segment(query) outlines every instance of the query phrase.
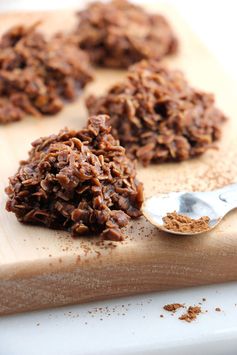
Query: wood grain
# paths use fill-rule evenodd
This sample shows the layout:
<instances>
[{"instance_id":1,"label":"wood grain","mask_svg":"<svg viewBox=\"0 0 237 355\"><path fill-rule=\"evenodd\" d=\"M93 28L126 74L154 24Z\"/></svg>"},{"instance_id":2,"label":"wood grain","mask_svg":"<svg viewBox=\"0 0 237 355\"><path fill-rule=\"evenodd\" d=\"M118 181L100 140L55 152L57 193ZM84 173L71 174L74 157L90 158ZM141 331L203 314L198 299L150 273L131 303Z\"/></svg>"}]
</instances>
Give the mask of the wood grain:
<instances>
[{"instance_id":1,"label":"wood grain","mask_svg":"<svg viewBox=\"0 0 237 355\"><path fill-rule=\"evenodd\" d=\"M9 176L15 173L19 160L25 158L30 147L30 142L39 137L57 132L63 127L81 128L87 119L82 96L78 101L67 107L55 117L41 119L29 117L22 121L0 128L0 197L1 201L0 212L0 314L24 311L131 294L227 281L237 280L237 230L236 211L229 214L217 228L208 234L195 237L168 236L160 232L143 219L130 224L126 231L127 239L120 244L106 242L102 245L97 245L98 239L94 237L73 239L65 232L49 230L44 228L22 225L18 223L14 215L6 212L4 208L6 198L4 191ZM159 192L185 190L206 190L216 188L235 181L237 174L237 146L236 139L237 119L237 84L227 77L216 61L195 37L172 8L161 6L161 10L169 18L180 38L181 46L179 55L166 61L168 65L184 70L193 85L216 94L218 106L231 118L224 127L223 138L219 145L220 149L207 152L203 157L182 163L154 165L146 169L139 167L138 172L139 178L145 183L145 195L149 196ZM42 30L49 34L61 29L69 30L75 21L74 15L69 12L13 14L0 15L0 32L19 22L29 24L39 19L43 19ZM89 86L86 93L91 92L101 93L114 82L123 77L124 71L96 70L96 82Z\"/></svg>"}]
</instances>

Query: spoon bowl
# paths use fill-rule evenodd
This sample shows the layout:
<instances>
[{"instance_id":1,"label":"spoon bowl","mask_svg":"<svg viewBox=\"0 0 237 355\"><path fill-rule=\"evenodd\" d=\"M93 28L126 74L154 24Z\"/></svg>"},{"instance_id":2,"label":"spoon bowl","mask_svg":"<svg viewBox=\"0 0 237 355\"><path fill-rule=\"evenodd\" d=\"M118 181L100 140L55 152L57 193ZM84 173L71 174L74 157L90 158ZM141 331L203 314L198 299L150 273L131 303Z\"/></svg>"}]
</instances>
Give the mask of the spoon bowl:
<instances>
[{"instance_id":1,"label":"spoon bowl","mask_svg":"<svg viewBox=\"0 0 237 355\"><path fill-rule=\"evenodd\" d=\"M172 234L185 235L195 235L204 233L209 231L218 225L227 212L237 207L237 184L233 184L217 190L202 192L173 192L168 194L156 195L149 198L144 202L142 209L144 215L150 222L161 230ZM204 231L191 231L187 232L179 231L175 231L165 228L163 218L169 213L175 212L178 214L184 215L195 220L205 216L209 216L208 229Z\"/></svg>"}]
</instances>

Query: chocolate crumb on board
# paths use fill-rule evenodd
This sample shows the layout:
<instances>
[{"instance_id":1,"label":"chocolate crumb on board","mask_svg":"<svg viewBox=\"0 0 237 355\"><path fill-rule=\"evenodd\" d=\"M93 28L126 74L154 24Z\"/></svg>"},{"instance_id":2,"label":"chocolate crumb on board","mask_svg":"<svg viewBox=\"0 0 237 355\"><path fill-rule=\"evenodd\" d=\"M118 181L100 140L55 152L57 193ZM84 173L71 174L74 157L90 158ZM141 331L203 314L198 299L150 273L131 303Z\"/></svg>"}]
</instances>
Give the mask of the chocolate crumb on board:
<instances>
[{"instance_id":1,"label":"chocolate crumb on board","mask_svg":"<svg viewBox=\"0 0 237 355\"><path fill-rule=\"evenodd\" d=\"M174 211L175 212L169 213L164 217L162 219L164 223L163 226L165 229L170 230L176 232L187 233L204 232L210 229L209 224L210 218L207 216L202 216L201 218L197 219L193 219L187 216L182 214L178 214L178 213Z\"/></svg>"},{"instance_id":2,"label":"chocolate crumb on board","mask_svg":"<svg viewBox=\"0 0 237 355\"><path fill-rule=\"evenodd\" d=\"M179 319L179 320L183 320L189 323L196 319L197 317L201 312L201 307L199 306L190 306L187 311L187 312L180 316Z\"/></svg>"},{"instance_id":3,"label":"chocolate crumb on board","mask_svg":"<svg viewBox=\"0 0 237 355\"><path fill-rule=\"evenodd\" d=\"M41 138L32 143L32 147L27 161L21 161L20 166L15 176L11 177L6 192L9 198L6 205L7 210L15 213L20 222L41 225L51 228L69 230L73 236L85 235L92 233L101 233L102 238L118 241L123 239L121 228L128 224L130 218L135 218L141 215L140 207L143 201L143 186L136 178L135 164L126 157L125 150L110 133L111 128L108 116L100 115L89 118L87 128L77 131L65 129L61 131L57 135Z\"/></svg>"},{"instance_id":4,"label":"chocolate crumb on board","mask_svg":"<svg viewBox=\"0 0 237 355\"><path fill-rule=\"evenodd\" d=\"M0 123L5 124L14 121L20 120L28 114L35 116L52 115L58 112L63 108L65 101L73 101L77 96L80 91L92 78L91 70L89 66L87 54L82 51L74 44L70 42L61 35L56 35L47 41L45 36L35 29L40 23L36 23L28 27L21 25L13 27L4 33L0 41Z\"/></svg>"},{"instance_id":5,"label":"chocolate crumb on board","mask_svg":"<svg viewBox=\"0 0 237 355\"><path fill-rule=\"evenodd\" d=\"M152 162L157 163L168 161L182 161L203 154L207 149L212 148L221 135L221 125L226 119L223 113L216 108L213 95L192 88L186 80L182 72L169 69L154 60L146 61L145 60L130 67L126 78L111 87L106 94L99 97L92 95L88 97L86 103L90 114L110 114L114 136L120 140L121 145L125 147L127 152L132 158L136 158L145 166Z\"/></svg>"},{"instance_id":6,"label":"chocolate crumb on board","mask_svg":"<svg viewBox=\"0 0 237 355\"><path fill-rule=\"evenodd\" d=\"M168 304L164 306L163 307L164 310L171 312L175 312L176 310L184 307L185 306L179 303L174 303L172 304Z\"/></svg>"},{"instance_id":7,"label":"chocolate crumb on board","mask_svg":"<svg viewBox=\"0 0 237 355\"><path fill-rule=\"evenodd\" d=\"M165 56L177 52L177 40L167 20L161 15L148 13L141 7L124 0L115 0L108 2L96 2L89 4L87 8L77 13L79 22L74 34L76 41L81 48L89 53L91 61L101 66L108 67L126 68L130 65L143 59L150 58L159 59Z\"/></svg>"}]
</instances>

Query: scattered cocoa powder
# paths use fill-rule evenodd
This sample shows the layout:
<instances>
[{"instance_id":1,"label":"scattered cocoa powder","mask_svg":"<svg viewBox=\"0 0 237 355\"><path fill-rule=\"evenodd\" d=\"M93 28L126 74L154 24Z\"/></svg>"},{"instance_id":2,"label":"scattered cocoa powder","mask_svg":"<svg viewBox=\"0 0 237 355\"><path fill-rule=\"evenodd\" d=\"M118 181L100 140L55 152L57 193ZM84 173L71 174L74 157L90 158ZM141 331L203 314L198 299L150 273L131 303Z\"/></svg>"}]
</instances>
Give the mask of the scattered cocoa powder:
<instances>
[{"instance_id":1,"label":"scattered cocoa powder","mask_svg":"<svg viewBox=\"0 0 237 355\"><path fill-rule=\"evenodd\" d=\"M7 210L15 213L20 222L43 225L51 228L69 230L75 236L93 233L101 233L103 238L118 241L124 238L121 228L128 224L129 219L138 217L142 214L140 210L143 199L143 191L142 184L137 181L135 166L125 155L125 150L110 133L111 128L108 116L102 115L89 118L87 128L77 131L64 129L57 135L41 138L32 143L32 147L27 161L22 161L16 175L11 177L6 192L9 198L6 205Z\"/></svg>"},{"instance_id":2,"label":"scattered cocoa powder","mask_svg":"<svg viewBox=\"0 0 237 355\"><path fill-rule=\"evenodd\" d=\"M185 306L183 305L178 303L174 303L172 304L168 304L163 307L164 310L171 312L175 312L177 309L182 308Z\"/></svg>"},{"instance_id":3,"label":"scattered cocoa powder","mask_svg":"<svg viewBox=\"0 0 237 355\"><path fill-rule=\"evenodd\" d=\"M74 34L76 41L80 47L88 52L92 61L98 65L109 67L121 67L126 68L131 64L145 58L152 58L159 59L166 55L171 54L177 51L177 40L168 22L163 16L155 14L150 14L145 11L141 7L124 0L115 0L108 2L96 2L92 3L85 9L78 13L79 24Z\"/></svg>"},{"instance_id":4,"label":"scattered cocoa powder","mask_svg":"<svg viewBox=\"0 0 237 355\"><path fill-rule=\"evenodd\" d=\"M56 35L47 41L43 34L36 30L38 23L28 27L21 25L10 28L2 37L0 41L0 123L4 124L21 119L28 114L36 116L56 114L63 108L65 101L71 101L75 99L85 85L92 80L92 76L88 61L87 55L74 44L70 42L62 35Z\"/></svg>"},{"instance_id":5,"label":"scattered cocoa powder","mask_svg":"<svg viewBox=\"0 0 237 355\"><path fill-rule=\"evenodd\" d=\"M174 303L172 304L168 304L164 306L163 305L163 309L169 312L171 312L171 315L174 316L175 311L181 308L188 308L186 309L188 310L177 319L181 320L185 321L189 323L196 319L199 314L202 313L208 313L208 310L202 311L201 307L199 306L191 306L187 307L183 304L178 303ZM217 312L221 312L221 308L220 307L216 307L215 310ZM206 297L201 300L206 301ZM163 316L161 313L160 317L163 318ZM236 303L235 306L237 305Z\"/></svg>"},{"instance_id":6,"label":"scattered cocoa powder","mask_svg":"<svg viewBox=\"0 0 237 355\"><path fill-rule=\"evenodd\" d=\"M189 323L196 319L197 317L201 312L201 307L199 306L190 306L187 311L187 312L180 316L179 319L182 320L183 320Z\"/></svg>"},{"instance_id":7,"label":"scattered cocoa powder","mask_svg":"<svg viewBox=\"0 0 237 355\"><path fill-rule=\"evenodd\" d=\"M152 162L157 163L168 161L182 161L202 154L208 149L214 147L214 143L221 137L221 125L226 119L223 113L216 108L213 95L192 88L186 80L182 72L175 70L171 70L156 61L144 61L129 68L128 74L124 80L113 85L106 94L98 97L92 95L88 97L86 102L90 114L107 114L111 116L113 131L114 136L120 140L121 145L125 147L127 152L133 159L137 158L145 167Z\"/></svg>"},{"instance_id":8,"label":"scattered cocoa powder","mask_svg":"<svg viewBox=\"0 0 237 355\"><path fill-rule=\"evenodd\" d=\"M210 229L209 224L210 219L208 216L204 216L196 220L184 215L178 213L174 211L175 212L169 213L168 212L166 216L162 218L164 223L163 227L169 230L176 232L180 232L187 233L191 232L193 233L198 232L202 232L206 231Z\"/></svg>"}]
</instances>

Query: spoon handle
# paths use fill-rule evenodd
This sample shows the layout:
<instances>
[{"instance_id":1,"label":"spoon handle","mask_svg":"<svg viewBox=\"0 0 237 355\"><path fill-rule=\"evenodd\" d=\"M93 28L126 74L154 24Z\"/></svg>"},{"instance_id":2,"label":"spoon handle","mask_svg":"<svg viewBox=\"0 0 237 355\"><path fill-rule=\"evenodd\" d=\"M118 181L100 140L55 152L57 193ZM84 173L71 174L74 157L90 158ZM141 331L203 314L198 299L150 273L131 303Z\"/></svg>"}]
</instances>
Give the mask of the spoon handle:
<instances>
[{"instance_id":1,"label":"spoon handle","mask_svg":"<svg viewBox=\"0 0 237 355\"><path fill-rule=\"evenodd\" d=\"M224 202L230 205L231 205L232 208L237 207L237 183L235 184L229 185L224 187L224 188L218 190L219 199Z\"/></svg>"}]
</instances>

